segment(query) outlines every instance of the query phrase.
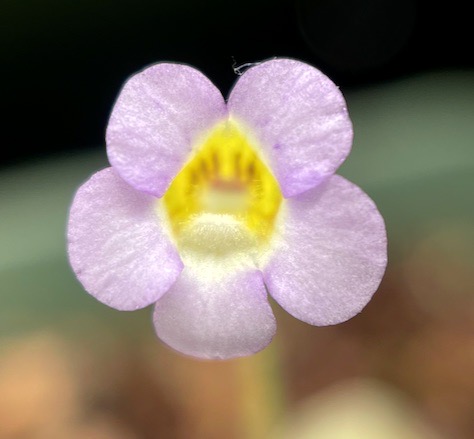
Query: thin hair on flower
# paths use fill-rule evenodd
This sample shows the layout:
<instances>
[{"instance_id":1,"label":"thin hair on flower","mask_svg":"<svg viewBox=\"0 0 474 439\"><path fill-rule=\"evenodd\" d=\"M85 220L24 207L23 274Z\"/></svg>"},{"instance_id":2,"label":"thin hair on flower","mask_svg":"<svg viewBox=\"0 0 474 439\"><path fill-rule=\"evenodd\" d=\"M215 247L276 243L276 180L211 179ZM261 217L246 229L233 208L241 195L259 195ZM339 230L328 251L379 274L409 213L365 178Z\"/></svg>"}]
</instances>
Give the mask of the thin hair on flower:
<instances>
[{"instance_id":1,"label":"thin hair on flower","mask_svg":"<svg viewBox=\"0 0 474 439\"><path fill-rule=\"evenodd\" d=\"M378 288L387 264L387 246L384 222L373 201L358 187L335 173L351 150L353 131L343 95L337 86L318 69L295 59L276 58L251 66L238 78L226 102L217 88L199 71L185 64L157 63L128 78L114 105L106 132L107 153L111 166L96 173L78 189L71 207L68 226L68 250L71 266L86 291L103 303L118 310L134 310L154 304L153 320L157 336L173 349L193 357L223 359L249 355L267 347L276 332L276 322L267 297L268 292L289 314L312 325L330 325L346 321L361 311Z\"/></svg>"}]
</instances>

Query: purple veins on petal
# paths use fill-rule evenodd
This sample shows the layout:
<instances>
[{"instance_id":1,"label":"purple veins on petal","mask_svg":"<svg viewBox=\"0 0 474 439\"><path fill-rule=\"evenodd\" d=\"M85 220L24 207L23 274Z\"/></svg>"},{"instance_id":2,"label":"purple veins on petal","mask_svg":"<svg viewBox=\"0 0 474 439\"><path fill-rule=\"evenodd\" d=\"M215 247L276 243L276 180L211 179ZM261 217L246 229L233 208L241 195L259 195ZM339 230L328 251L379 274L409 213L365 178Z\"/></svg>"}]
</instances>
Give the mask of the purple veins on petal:
<instances>
[{"instance_id":1,"label":"purple veins on petal","mask_svg":"<svg viewBox=\"0 0 474 439\"><path fill-rule=\"evenodd\" d=\"M327 325L343 322L360 312L370 299L378 287L384 273L387 261L387 245L384 221L373 202L361 189L338 175L334 175L318 187L298 196L287 200L285 224L283 228L279 246L272 255L267 265L263 270L265 282L270 293L283 308L297 318L313 325Z\"/></svg>"},{"instance_id":2,"label":"purple veins on petal","mask_svg":"<svg viewBox=\"0 0 474 439\"><path fill-rule=\"evenodd\" d=\"M88 292L102 302L114 308L122 310L133 310L145 307L155 302L166 292L182 270L182 262L176 250L158 222L154 210L154 197L136 191L120 178L113 168L107 168L95 174L78 189L70 211L68 230L68 247L70 263L78 278Z\"/></svg>"}]
</instances>

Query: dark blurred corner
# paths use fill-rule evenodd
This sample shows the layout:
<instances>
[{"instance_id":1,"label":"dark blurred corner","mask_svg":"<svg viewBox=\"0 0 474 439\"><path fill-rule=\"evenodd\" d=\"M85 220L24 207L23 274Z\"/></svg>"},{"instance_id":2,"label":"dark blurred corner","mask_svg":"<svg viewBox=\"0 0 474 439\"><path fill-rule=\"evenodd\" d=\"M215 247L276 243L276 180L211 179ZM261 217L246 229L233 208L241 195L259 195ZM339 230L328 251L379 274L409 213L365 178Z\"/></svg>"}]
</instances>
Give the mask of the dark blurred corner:
<instances>
[{"instance_id":1,"label":"dark blurred corner","mask_svg":"<svg viewBox=\"0 0 474 439\"><path fill-rule=\"evenodd\" d=\"M22 162L59 152L67 152L102 145L108 114L121 85L128 76L148 64L162 60L185 62L202 69L226 94L235 78L232 68L233 56L238 65L275 56L289 56L304 60L319 67L345 89L393 79L424 70L473 67L470 14L461 0L440 3L411 0L256 0L192 2L188 0L77 0L2 0L0 7L0 48L3 116L2 121L2 166Z\"/></svg>"}]
</instances>

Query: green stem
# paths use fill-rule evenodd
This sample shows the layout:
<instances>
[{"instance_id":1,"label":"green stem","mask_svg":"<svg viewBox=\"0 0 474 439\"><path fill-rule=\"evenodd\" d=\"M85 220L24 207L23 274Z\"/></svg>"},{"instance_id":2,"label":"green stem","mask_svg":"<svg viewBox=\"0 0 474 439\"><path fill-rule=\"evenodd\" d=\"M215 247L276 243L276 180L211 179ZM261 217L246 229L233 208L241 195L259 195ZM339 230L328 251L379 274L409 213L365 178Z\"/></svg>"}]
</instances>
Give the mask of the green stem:
<instances>
[{"instance_id":1,"label":"green stem","mask_svg":"<svg viewBox=\"0 0 474 439\"><path fill-rule=\"evenodd\" d=\"M241 413L242 439L261 439L269 436L276 422L280 420L284 412L284 391L279 351L275 339L270 346L260 353L250 357L236 360L239 388Z\"/></svg>"}]
</instances>

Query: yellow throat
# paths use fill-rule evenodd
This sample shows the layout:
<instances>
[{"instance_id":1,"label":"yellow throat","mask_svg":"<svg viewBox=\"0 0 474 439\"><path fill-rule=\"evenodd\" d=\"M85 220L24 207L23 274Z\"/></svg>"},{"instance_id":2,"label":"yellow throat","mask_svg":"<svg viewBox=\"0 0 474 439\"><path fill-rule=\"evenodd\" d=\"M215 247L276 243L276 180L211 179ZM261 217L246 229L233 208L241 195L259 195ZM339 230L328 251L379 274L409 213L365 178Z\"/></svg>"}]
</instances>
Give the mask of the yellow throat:
<instances>
[{"instance_id":1,"label":"yellow throat","mask_svg":"<svg viewBox=\"0 0 474 439\"><path fill-rule=\"evenodd\" d=\"M164 196L163 201L172 231L179 246L210 249L219 253L267 243L273 232L282 197L278 183L235 122L227 121L217 125L203 143L195 149L194 154L174 179Z\"/></svg>"}]
</instances>

